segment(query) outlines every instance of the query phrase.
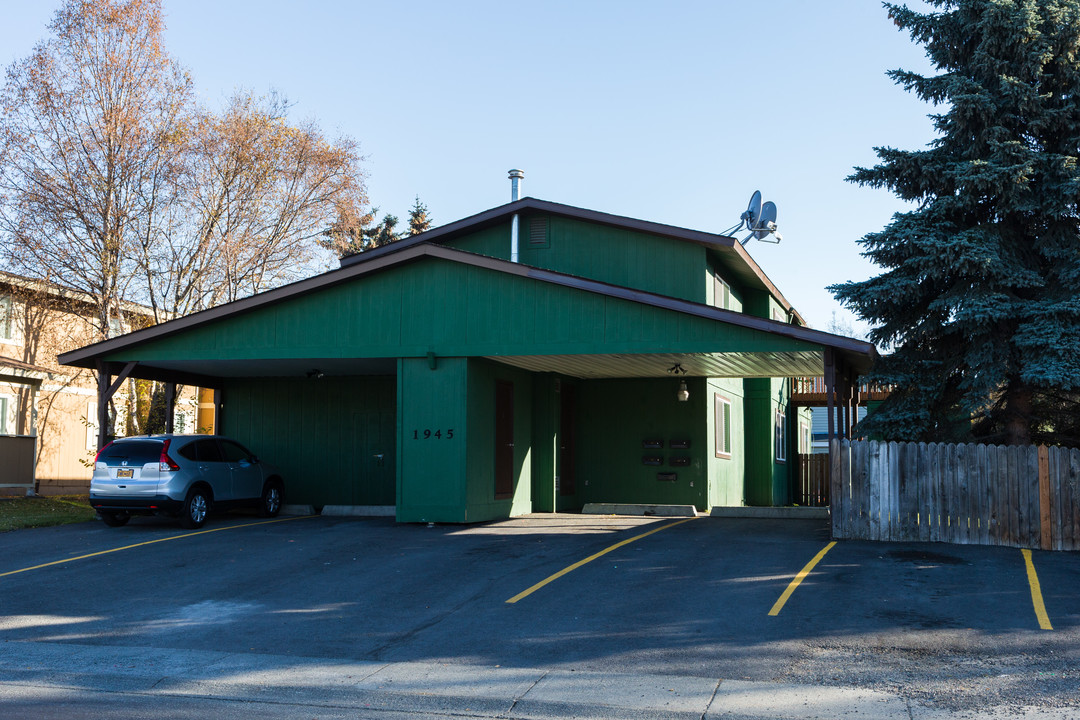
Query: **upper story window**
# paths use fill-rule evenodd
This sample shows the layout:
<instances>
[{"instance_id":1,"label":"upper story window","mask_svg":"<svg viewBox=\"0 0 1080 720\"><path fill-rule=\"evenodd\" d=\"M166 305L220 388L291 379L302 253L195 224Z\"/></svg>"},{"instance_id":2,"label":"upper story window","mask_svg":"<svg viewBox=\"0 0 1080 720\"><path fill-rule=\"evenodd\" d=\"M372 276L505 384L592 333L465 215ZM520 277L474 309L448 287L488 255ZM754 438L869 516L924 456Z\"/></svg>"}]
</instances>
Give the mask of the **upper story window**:
<instances>
[{"instance_id":1,"label":"upper story window","mask_svg":"<svg viewBox=\"0 0 1080 720\"><path fill-rule=\"evenodd\" d=\"M11 295L4 295L0 297L0 341L6 340L9 341L14 340L16 327L15 316L15 304Z\"/></svg>"},{"instance_id":2,"label":"upper story window","mask_svg":"<svg viewBox=\"0 0 1080 720\"><path fill-rule=\"evenodd\" d=\"M725 309L730 309L731 287L725 280L718 275L713 274L714 288L714 306Z\"/></svg>"}]
</instances>

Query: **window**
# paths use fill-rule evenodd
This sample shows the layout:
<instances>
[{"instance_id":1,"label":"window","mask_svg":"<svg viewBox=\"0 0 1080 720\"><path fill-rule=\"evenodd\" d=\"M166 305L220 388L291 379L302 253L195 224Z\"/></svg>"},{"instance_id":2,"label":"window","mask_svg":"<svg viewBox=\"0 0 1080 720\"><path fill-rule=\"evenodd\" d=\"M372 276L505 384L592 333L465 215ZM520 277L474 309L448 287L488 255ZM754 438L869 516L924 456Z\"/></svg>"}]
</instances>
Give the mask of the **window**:
<instances>
[{"instance_id":1,"label":"window","mask_svg":"<svg viewBox=\"0 0 1080 720\"><path fill-rule=\"evenodd\" d=\"M774 433L775 449L775 461L778 463L786 462L786 453L787 433L786 429L787 421L786 415L781 411L777 411L775 415Z\"/></svg>"},{"instance_id":2,"label":"window","mask_svg":"<svg viewBox=\"0 0 1080 720\"><path fill-rule=\"evenodd\" d=\"M722 278L718 275L714 275L714 306L724 309L729 309L731 292L730 285Z\"/></svg>"},{"instance_id":3,"label":"window","mask_svg":"<svg viewBox=\"0 0 1080 720\"><path fill-rule=\"evenodd\" d=\"M10 396L0 396L0 435L10 434L8 418L9 409L12 405Z\"/></svg>"},{"instance_id":4,"label":"window","mask_svg":"<svg viewBox=\"0 0 1080 720\"><path fill-rule=\"evenodd\" d=\"M15 333L14 302L11 296L0 296L0 341L7 340L13 340Z\"/></svg>"},{"instance_id":5,"label":"window","mask_svg":"<svg viewBox=\"0 0 1080 720\"><path fill-rule=\"evenodd\" d=\"M731 422L731 401L718 394L714 393L715 437L715 457L730 458L732 453Z\"/></svg>"},{"instance_id":6,"label":"window","mask_svg":"<svg viewBox=\"0 0 1080 720\"><path fill-rule=\"evenodd\" d=\"M798 454L806 454L810 453L811 443L811 428L809 423L805 420L800 420L799 425L798 450Z\"/></svg>"},{"instance_id":7,"label":"window","mask_svg":"<svg viewBox=\"0 0 1080 720\"><path fill-rule=\"evenodd\" d=\"M85 446L87 451L93 451L97 450L98 436L98 402L92 401L87 404L87 412L85 420L86 430Z\"/></svg>"}]
</instances>

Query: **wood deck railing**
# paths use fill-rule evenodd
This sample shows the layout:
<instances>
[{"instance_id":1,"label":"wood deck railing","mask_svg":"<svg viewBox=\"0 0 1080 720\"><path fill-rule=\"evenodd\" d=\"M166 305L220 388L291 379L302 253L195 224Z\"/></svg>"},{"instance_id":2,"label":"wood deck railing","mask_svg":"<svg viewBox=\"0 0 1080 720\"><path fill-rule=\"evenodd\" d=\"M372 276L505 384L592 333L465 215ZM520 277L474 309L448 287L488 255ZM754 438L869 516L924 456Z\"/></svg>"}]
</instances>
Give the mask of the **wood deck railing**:
<instances>
[{"instance_id":1,"label":"wood deck railing","mask_svg":"<svg viewBox=\"0 0 1080 720\"><path fill-rule=\"evenodd\" d=\"M823 377L793 377L792 402L802 405L813 404L825 404L827 400L826 394L825 381ZM859 389L863 402L884 400L890 393L892 387L874 384L861 383Z\"/></svg>"}]
</instances>

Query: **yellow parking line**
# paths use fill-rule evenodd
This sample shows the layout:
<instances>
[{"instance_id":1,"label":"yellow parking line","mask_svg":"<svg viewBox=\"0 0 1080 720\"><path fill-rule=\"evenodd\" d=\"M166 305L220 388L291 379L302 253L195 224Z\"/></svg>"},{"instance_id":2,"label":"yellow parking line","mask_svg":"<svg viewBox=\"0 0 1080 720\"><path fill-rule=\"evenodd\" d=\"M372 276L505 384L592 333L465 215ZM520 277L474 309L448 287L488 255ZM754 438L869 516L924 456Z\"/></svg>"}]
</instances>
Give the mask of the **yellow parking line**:
<instances>
[{"instance_id":1,"label":"yellow parking line","mask_svg":"<svg viewBox=\"0 0 1080 720\"><path fill-rule=\"evenodd\" d=\"M504 602L511 604L516 603L551 582L588 563L608 553L635 541L674 526L690 521L695 518L688 518L681 520L675 521L619 542L607 548L571 565L539 582Z\"/></svg>"},{"instance_id":2,"label":"yellow parking line","mask_svg":"<svg viewBox=\"0 0 1080 720\"><path fill-rule=\"evenodd\" d=\"M832 541L813 558L795 577L789 584L786 589L770 610L768 614L771 616L777 616L785 604L794 591L803 580L814 568L832 547L836 546L836 541Z\"/></svg>"},{"instance_id":3,"label":"yellow parking line","mask_svg":"<svg viewBox=\"0 0 1080 720\"><path fill-rule=\"evenodd\" d=\"M173 540L181 539L220 531L288 521L313 517L318 515L309 515L296 517L283 518L223 527L171 536L110 549L41 564L16 570L0 573L0 577L8 576L34 570L121 551L147 545Z\"/></svg>"},{"instance_id":4,"label":"yellow parking line","mask_svg":"<svg viewBox=\"0 0 1080 720\"><path fill-rule=\"evenodd\" d=\"M1021 552L1024 558L1026 566L1027 574L1034 610L1041 629L1048 630L1053 629L1045 609L1041 591L1041 587L1033 563L1030 549L1022 549Z\"/></svg>"}]
</instances>

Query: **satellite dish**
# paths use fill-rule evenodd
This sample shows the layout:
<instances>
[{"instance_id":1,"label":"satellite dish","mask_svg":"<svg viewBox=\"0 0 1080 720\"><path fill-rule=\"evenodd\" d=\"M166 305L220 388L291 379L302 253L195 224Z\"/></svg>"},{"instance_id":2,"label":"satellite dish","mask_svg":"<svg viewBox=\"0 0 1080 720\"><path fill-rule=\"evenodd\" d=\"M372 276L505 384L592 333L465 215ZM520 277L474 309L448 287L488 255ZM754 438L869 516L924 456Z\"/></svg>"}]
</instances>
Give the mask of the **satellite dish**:
<instances>
[{"instance_id":1,"label":"satellite dish","mask_svg":"<svg viewBox=\"0 0 1080 720\"><path fill-rule=\"evenodd\" d=\"M782 238L776 226L777 209L776 204L770 201L762 203L762 196L760 191L754 191L747 208L740 216L740 222L722 233L729 236L740 230L745 229L751 233L740 242L743 246L752 238L771 243L779 243Z\"/></svg>"},{"instance_id":2,"label":"satellite dish","mask_svg":"<svg viewBox=\"0 0 1080 720\"><path fill-rule=\"evenodd\" d=\"M755 191L752 195L746 211L742 214L741 218L745 223L747 227L754 227L757 223L762 210L762 196L760 191Z\"/></svg>"},{"instance_id":3,"label":"satellite dish","mask_svg":"<svg viewBox=\"0 0 1080 720\"><path fill-rule=\"evenodd\" d=\"M758 222L751 226L755 238L759 240L763 240L776 230L777 209L775 203L768 201L762 205L760 214L758 217Z\"/></svg>"}]
</instances>

